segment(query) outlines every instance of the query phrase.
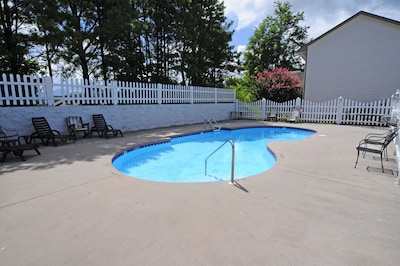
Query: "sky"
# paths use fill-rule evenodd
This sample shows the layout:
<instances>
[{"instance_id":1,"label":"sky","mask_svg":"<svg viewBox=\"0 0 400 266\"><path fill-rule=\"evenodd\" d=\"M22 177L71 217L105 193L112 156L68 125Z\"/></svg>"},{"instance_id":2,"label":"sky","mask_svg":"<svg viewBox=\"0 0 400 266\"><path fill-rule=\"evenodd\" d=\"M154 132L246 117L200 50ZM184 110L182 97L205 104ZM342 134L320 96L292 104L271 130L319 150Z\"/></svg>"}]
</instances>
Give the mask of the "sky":
<instances>
[{"instance_id":1,"label":"sky","mask_svg":"<svg viewBox=\"0 0 400 266\"><path fill-rule=\"evenodd\" d=\"M308 31L309 37L315 39L360 11L363 11L395 20L400 21L400 0L288 0L292 7L291 9L293 13L304 12L304 20L301 25L309 27ZM239 51L243 51L258 24L268 16L274 16L274 0L223 0L225 7L225 14L228 21L233 21L232 29L235 31L233 35L231 44Z\"/></svg>"}]
</instances>

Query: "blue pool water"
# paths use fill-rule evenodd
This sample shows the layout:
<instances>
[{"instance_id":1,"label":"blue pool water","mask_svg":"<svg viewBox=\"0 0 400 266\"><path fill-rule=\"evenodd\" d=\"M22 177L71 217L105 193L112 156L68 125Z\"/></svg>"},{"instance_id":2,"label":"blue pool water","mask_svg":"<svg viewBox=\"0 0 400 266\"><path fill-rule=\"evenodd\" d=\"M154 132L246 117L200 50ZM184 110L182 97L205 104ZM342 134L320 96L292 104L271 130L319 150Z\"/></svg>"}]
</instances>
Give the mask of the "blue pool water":
<instances>
[{"instance_id":1,"label":"blue pool water","mask_svg":"<svg viewBox=\"0 0 400 266\"><path fill-rule=\"evenodd\" d=\"M163 182L207 182L231 180L232 147L229 142L224 145L216 152L207 159L207 176L205 172L205 160L210 154L228 140L232 140L235 148L234 167L234 178L238 179L254 175L265 171L273 167L275 163L275 156L267 147L268 142L279 141L297 141L312 135L314 131L293 128L273 127L261 127L257 128L249 128L208 132L171 138L171 141L133 148L117 155L113 159L113 166L119 171L130 176L141 179Z\"/></svg>"}]
</instances>

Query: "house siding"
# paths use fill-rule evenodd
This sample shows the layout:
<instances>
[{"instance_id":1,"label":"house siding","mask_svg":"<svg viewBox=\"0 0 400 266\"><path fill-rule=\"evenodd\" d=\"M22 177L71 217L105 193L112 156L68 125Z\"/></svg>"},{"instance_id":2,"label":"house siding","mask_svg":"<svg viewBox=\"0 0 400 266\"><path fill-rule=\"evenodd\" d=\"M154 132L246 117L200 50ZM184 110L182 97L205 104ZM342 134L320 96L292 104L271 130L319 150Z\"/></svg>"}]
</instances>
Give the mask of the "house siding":
<instances>
[{"instance_id":1,"label":"house siding","mask_svg":"<svg viewBox=\"0 0 400 266\"><path fill-rule=\"evenodd\" d=\"M364 15L359 15L315 42L309 45L307 53L305 92L305 99L315 101L324 101L340 97L363 101L371 101L390 97L400 86L400 26L386 21Z\"/></svg>"}]
</instances>

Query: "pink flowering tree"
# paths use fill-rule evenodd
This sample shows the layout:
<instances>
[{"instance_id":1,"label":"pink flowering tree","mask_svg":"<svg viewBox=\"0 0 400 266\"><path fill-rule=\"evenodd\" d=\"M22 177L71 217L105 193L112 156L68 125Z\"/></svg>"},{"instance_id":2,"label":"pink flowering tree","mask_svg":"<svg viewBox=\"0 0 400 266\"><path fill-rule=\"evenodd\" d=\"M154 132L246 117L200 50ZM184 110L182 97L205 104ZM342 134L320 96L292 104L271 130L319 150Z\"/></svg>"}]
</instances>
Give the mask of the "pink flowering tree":
<instances>
[{"instance_id":1,"label":"pink flowering tree","mask_svg":"<svg viewBox=\"0 0 400 266\"><path fill-rule=\"evenodd\" d=\"M266 70L257 73L257 75L253 78L257 86L256 93L256 97L259 99L265 98L265 99L274 101L279 102L283 102L295 99L302 96L303 88L302 82L298 76L289 72L287 68L275 68L270 71Z\"/></svg>"}]
</instances>

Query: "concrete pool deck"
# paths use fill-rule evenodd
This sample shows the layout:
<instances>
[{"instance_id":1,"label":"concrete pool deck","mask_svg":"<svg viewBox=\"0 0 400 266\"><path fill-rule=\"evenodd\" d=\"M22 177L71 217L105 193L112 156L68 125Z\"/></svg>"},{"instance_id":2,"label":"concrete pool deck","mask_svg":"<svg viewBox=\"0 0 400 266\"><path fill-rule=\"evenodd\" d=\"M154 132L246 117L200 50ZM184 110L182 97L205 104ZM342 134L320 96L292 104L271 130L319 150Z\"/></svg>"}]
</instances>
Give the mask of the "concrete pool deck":
<instances>
[{"instance_id":1,"label":"concrete pool deck","mask_svg":"<svg viewBox=\"0 0 400 266\"><path fill-rule=\"evenodd\" d=\"M253 121L223 121L221 126L236 127L260 125L292 126L316 130L316 134L297 142L273 142L269 146L277 157L276 165L269 171L247 178L238 180L238 187L227 182L190 184L160 183L130 178L116 171L111 164L112 157L118 152L131 146L178 134L203 130L203 124L173 127L124 133L124 137L80 139L57 147L40 147L41 155L27 150L25 163L12 155L0 167L0 265L400 265L400 187L397 183L397 169L394 160L384 161L385 173L380 173L380 161L367 153L355 170L356 144L369 132L384 132L384 128L314 124L290 124Z\"/></svg>"}]
</instances>

